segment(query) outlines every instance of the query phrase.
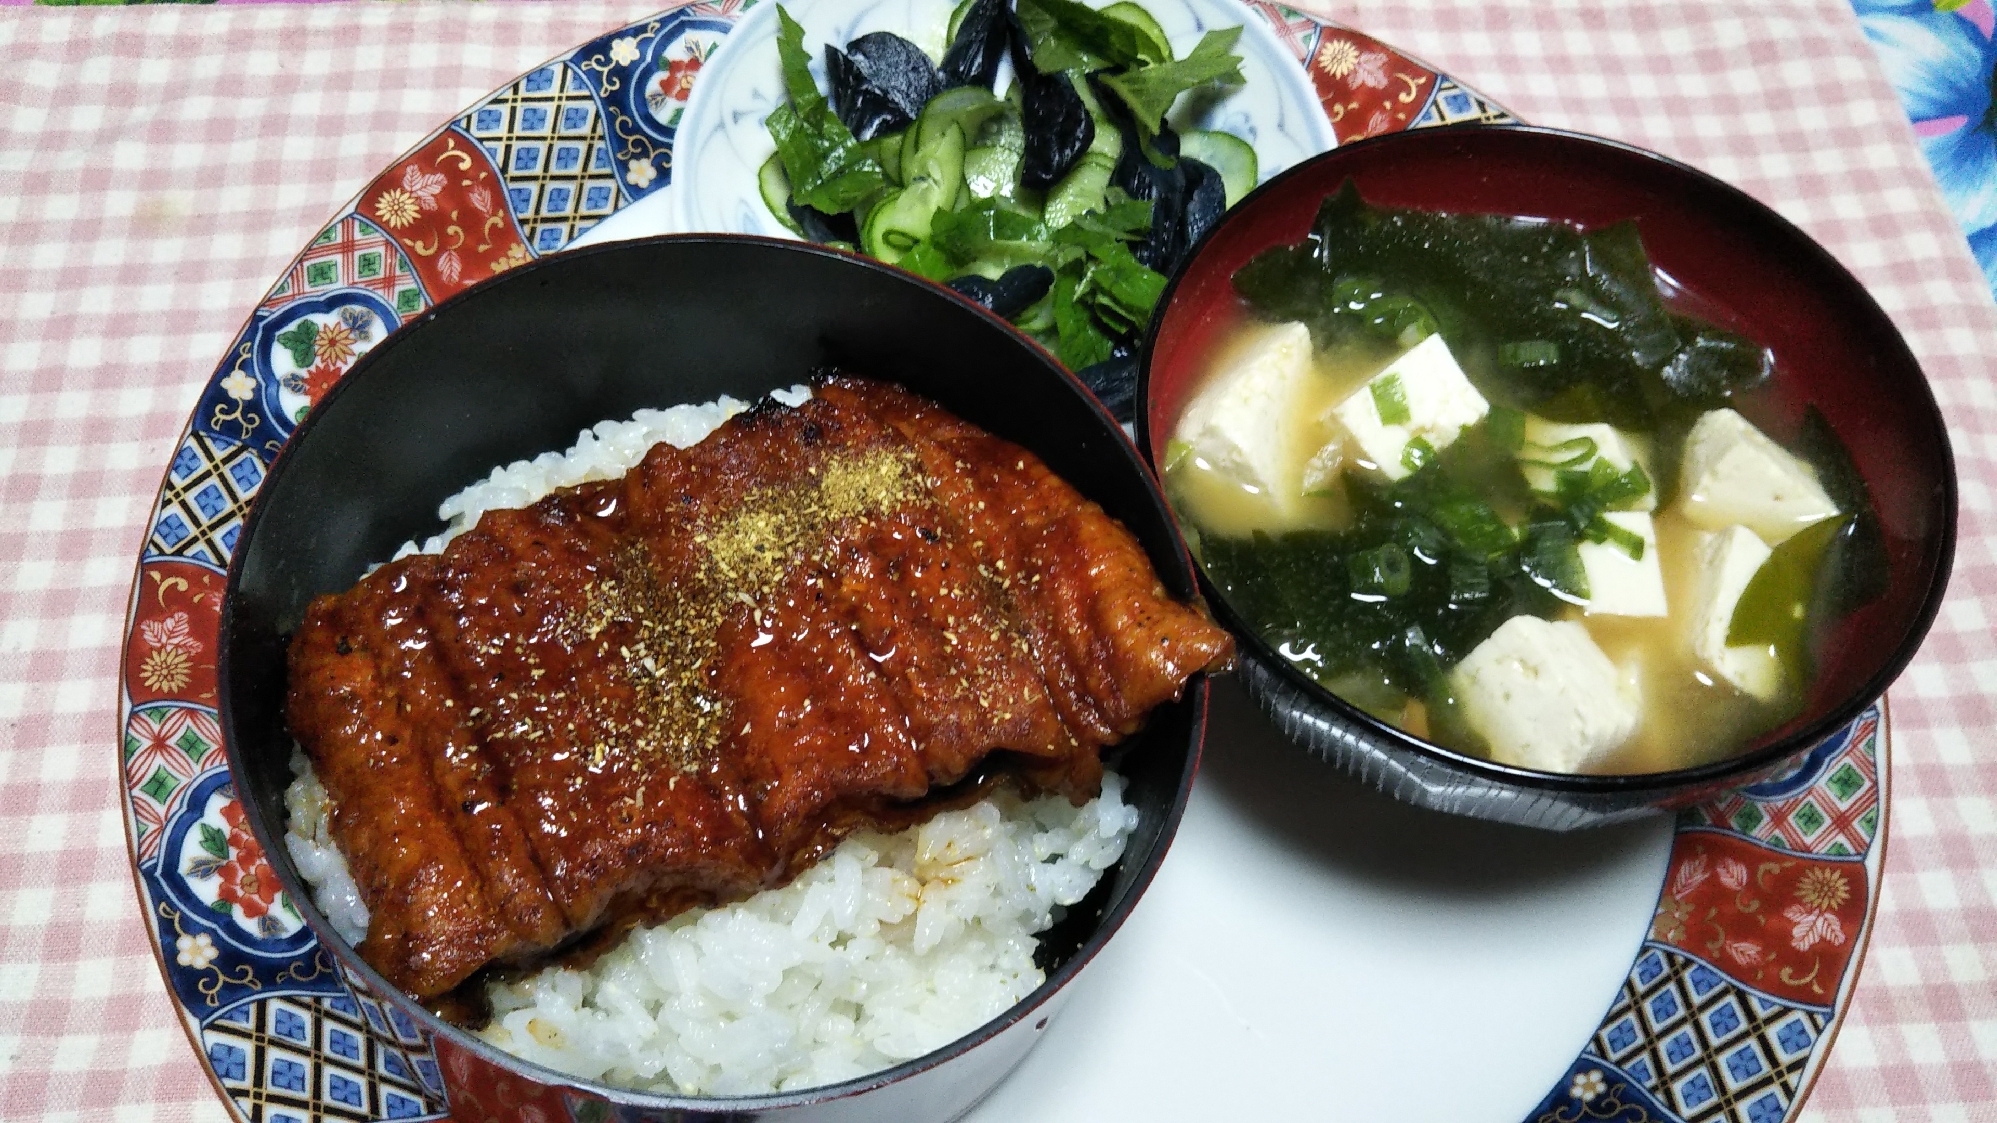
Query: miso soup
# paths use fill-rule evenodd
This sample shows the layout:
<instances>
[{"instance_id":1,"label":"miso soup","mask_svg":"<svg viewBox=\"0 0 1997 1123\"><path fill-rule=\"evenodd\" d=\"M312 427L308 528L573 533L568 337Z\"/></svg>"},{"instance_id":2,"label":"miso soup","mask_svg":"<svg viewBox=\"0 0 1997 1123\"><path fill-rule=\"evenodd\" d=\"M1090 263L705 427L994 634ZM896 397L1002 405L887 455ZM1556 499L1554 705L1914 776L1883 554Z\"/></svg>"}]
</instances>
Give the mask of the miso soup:
<instances>
[{"instance_id":1,"label":"miso soup","mask_svg":"<svg viewBox=\"0 0 1997 1123\"><path fill-rule=\"evenodd\" d=\"M1730 755L1794 715L1808 691L1816 627L1878 581L1877 529L1868 498L1842 447L1813 413L1794 451L1755 425L1774 358L1744 337L1685 313L1683 295L1661 286L1631 223L1590 231L1533 219L1391 210L1368 206L1351 186L1325 201L1307 243L1265 251L1235 274L1242 320L1213 352L1166 445L1165 483L1205 570L1233 610L1287 661L1351 704L1437 744L1515 765L1554 772L1637 773L1683 768Z\"/></svg>"}]
</instances>

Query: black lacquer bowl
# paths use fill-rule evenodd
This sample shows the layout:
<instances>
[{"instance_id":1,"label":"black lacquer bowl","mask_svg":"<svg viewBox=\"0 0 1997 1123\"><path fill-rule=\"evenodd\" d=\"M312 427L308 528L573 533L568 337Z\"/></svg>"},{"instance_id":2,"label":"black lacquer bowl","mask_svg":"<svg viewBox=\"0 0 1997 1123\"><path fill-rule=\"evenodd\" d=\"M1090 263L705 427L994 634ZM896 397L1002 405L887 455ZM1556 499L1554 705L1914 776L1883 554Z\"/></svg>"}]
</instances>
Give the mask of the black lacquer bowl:
<instances>
[{"instance_id":1,"label":"black lacquer bowl","mask_svg":"<svg viewBox=\"0 0 1997 1123\"><path fill-rule=\"evenodd\" d=\"M1816 648L1816 676L1801 714L1729 758L1694 768L1638 775L1578 776L1515 768L1449 750L1399 730L1335 696L1286 660L1210 588L1210 604L1240 639L1246 686L1278 725L1296 742L1395 797L1438 810L1555 829L1597 825L1683 807L1769 775L1844 728L1881 694L1914 654L1940 605L1953 556L1957 508L1955 472L1943 419L1918 364L1890 320L1853 276L1808 236L1739 189L1659 155L1597 138L1539 128L1467 126L1394 134L1335 149L1298 165L1246 197L1208 234L1164 296L1142 356L1137 418L1140 446L1162 471L1165 446L1216 342L1245 313L1231 277L1257 253L1304 240L1321 202L1351 180L1370 204L1437 211L1533 216L1593 227L1634 219L1654 265L1713 318L1773 351L1777 369L1771 386L1755 390L1758 412L1793 427L1813 405L1843 440L1871 494L1888 558L1885 594L1830 626Z\"/></svg>"},{"instance_id":2,"label":"black lacquer bowl","mask_svg":"<svg viewBox=\"0 0 1997 1123\"><path fill-rule=\"evenodd\" d=\"M366 355L307 418L270 471L233 560L222 624L220 715L239 798L286 891L354 982L393 1003L432 1036L453 1099L529 1117L531 1104L566 1105L573 1114L688 1120L950 1120L968 1109L1022 1059L1078 974L1118 929L1154 876L1182 815L1203 737L1208 682L1196 675L1180 701L1161 707L1114 759L1142 819L1119 866L1042 941L1047 982L1003 1015L948 1047L874 1076L797 1094L709 1099L632 1094L572 1079L506 1055L433 1016L366 966L316 912L283 843L291 740L283 725L285 640L313 596L347 588L404 541L436 533L438 503L506 462L571 446L582 428L643 409L731 396L752 401L825 365L902 383L987 430L1023 445L1135 533L1169 591L1183 599L1197 593L1191 564L1152 478L1111 418L1064 369L1000 320L941 288L877 263L801 243L705 234L618 243L543 259L469 290L406 326Z\"/></svg>"}]
</instances>

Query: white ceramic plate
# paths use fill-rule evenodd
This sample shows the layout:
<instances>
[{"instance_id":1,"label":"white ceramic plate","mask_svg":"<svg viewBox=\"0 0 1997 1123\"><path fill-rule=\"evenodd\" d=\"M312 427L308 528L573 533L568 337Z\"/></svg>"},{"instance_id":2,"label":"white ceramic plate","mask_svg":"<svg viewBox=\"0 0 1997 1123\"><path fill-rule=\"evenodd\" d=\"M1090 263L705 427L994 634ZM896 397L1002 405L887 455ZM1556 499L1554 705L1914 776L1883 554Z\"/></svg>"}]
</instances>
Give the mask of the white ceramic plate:
<instances>
[{"instance_id":1,"label":"white ceramic plate","mask_svg":"<svg viewBox=\"0 0 1997 1123\"><path fill-rule=\"evenodd\" d=\"M1578 835L1544 835L1405 808L1352 785L1282 741L1230 684L1222 684L1192 805L1157 881L1020 1071L972 1115L975 1120L1269 1119L1666 1120L1782 1123L1819 1072L1848 999L1878 899L1889 748L1884 712L1876 707L1785 775L1656 822ZM483 99L386 168L299 255L252 313L207 385L166 471L134 583L119 695L124 808L138 893L179 1016L218 1089L241 1118L268 1122L440 1117L491 1095L552 1120L569 1113L559 1100L521 1107L526 1091L457 1085L421 1030L346 982L282 897L236 806L215 722L219 590L249 503L298 420L365 351L432 305L515 264L588 241L688 229L764 229L752 183L773 88L772 7L723 0L672 9L584 44ZM1145 0L1183 52L1206 26L1243 23L1248 89L1205 109L1199 121L1252 133L1266 176L1321 147L1399 129L1510 118L1474 91L1369 37L1259 0ZM813 37L892 27L939 46L949 0L798 0Z\"/></svg>"}]
</instances>

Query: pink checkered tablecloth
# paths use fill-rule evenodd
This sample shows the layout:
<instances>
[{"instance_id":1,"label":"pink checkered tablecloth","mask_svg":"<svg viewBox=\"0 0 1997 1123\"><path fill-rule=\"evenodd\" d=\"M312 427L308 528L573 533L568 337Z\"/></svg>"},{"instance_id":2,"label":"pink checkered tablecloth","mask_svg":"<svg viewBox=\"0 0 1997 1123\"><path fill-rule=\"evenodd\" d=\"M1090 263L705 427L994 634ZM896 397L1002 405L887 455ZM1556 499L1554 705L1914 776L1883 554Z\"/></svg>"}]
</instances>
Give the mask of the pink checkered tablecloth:
<instances>
[{"instance_id":1,"label":"pink checkered tablecloth","mask_svg":"<svg viewBox=\"0 0 1997 1123\"><path fill-rule=\"evenodd\" d=\"M226 1118L172 1011L135 900L117 794L115 698L118 645L133 568L163 469L196 395L249 309L339 203L447 116L537 62L657 6L645 0L588 0L584 3L22 11L0 17L0 1018L0 1117ZM1997 761L1992 758L1997 659L1997 524L1990 509L1997 474L1997 309L1915 146L1913 134L1842 0L1414 0L1318 7L1463 79L1530 120L1614 136L1677 156L1747 188L1817 236L1871 287L1923 361L1951 425L1962 478L1962 532L1951 595L1922 654L1894 691L1894 789L1884 901L1853 1009L1806 1114L1811 1119L1997 1120Z\"/></svg>"}]
</instances>

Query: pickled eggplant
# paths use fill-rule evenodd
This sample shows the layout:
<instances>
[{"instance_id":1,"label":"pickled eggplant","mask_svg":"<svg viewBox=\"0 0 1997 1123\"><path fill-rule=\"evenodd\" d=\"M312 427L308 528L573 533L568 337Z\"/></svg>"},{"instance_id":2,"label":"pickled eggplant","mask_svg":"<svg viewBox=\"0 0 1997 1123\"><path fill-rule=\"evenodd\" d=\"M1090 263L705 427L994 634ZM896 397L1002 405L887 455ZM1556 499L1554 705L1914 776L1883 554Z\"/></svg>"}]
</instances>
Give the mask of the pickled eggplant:
<instances>
[{"instance_id":1,"label":"pickled eggplant","mask_svg":"<svg viewBox=\"0 0 1997 1123\"><path fill-rule=\"evenodd\" d=\"M832 91L831 100L838 117L860 141L870 141L882 135L908 128L914 117L889 93L870 84L855 62L843 51L828 45L825 50L826 65Z\"/></svg>"},{"instance_id":2,"label":"pickled eggplant","mask_svg":"<svg viewBox=\"0 0 1997 1123\"><path fill-rule=\"evenodd\" d=\"M1227 207L1227 188L1220 173L1202 162L1181 156L1178 164L1184 175L1182 230L1183 253L1187 255L1206 233L1218 224Z\"/></svg>"},{"instance_id":3,"label":"pickled eggplant","mask_svg":"<svg viewBox=\"0 0 1997 1123\"><path fill-rule=\"evenodd\" d=\"M951 288L1000 316L1012 319L1046 296L1054 282L1054 271L1043 265L1026 264L1013 267L996 279L970 274L953 279L948 283Z\"/></svg>"},{"instance_id":4,"label":"pickled eggplant","mask_svg":"<svg viewBox=\"0 0 1997 1123\"><path fill-rule=\"evenodd\" d=\"M1138 373L1137 354L1124 344L1121 355L1114 350L1109 358L1086 367L1077 372L1077 376L1103 404L1112 415L1120 420L1126 420L1134 415Z\"/></svg>"},{"instance_id":5,"label":"pickled eggplant","mask_svg":"<svg viewBox=\"0 0 1997 1123\"><path fill-rule=\"evenodd\" d=\"M859 242L859 229L852 213L848 212L829 214L791 200L786 203L787 213L795 224L797 229L806 239L819 244L840 244L852 246Z\"/></svg>"},{"instance_id":6,"label":"pickled eggplant","mask_svg":"<svg viewBox=\"0 0 1997 1123\"><path fill-rule=\"evenodd\" d=\"M1022 86L1022 119L1025 143L1021 175L1022 184L1029 189L1046 190L1063 178L1095 141L1096 123L1070 78L1064 74L1045 75L1032 71L1018 75Z\"/></svg>"},{"instance_id":7,"label":"pickled eggplant","mask_svg":"<svg viewBox=\"0 0 1997 1123\"><path fill-rule=\"evenodd\" d=\"M841 121L863 142L882 134L907 128L943 86L935 66L916 44L892 33L876 32L853 40L843 52L828 44L824 52L832 90L831 101Z\"/></svg>"},{"instance_id":8,"label":"pickled eggplant","mask_svg":"<svg viewBox=\"0 0 1997 1123\"><path fill-rule=\"evenodd\" d=\"M939 69L942 81L947 86L973 86L992 88L1000 65L1006 55L1011 33L1008 0L969 0L969 4L955 30L952 41Z\"/></svg>"}]
</instances>

